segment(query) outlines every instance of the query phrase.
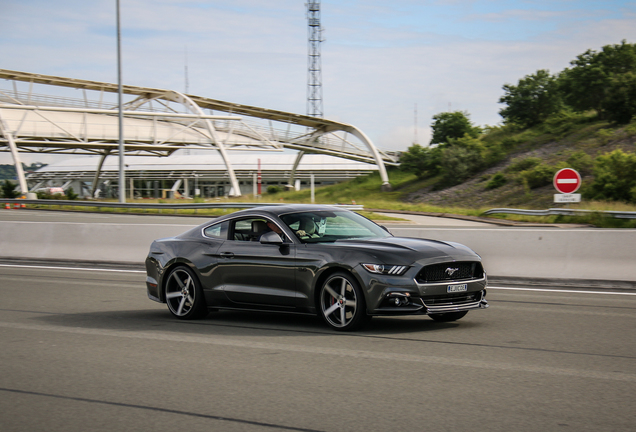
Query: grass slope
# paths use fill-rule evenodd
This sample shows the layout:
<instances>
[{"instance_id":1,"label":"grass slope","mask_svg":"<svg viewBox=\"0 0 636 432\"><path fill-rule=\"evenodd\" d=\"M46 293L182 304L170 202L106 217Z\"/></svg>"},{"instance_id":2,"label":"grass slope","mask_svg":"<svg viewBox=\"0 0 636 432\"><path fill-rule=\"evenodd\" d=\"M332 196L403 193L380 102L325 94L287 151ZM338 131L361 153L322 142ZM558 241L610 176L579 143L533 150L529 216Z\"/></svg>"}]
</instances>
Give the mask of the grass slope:
<instances>
[{"instance_id":1,"label":"grass slope","mask_svg":"<svg viewBox=\"0 0 636 432\"><path fill-rule=\"evenodd\" d=\"M363 204L367 208L385 209L457 214L479 216L487 209L498 207L534 209L544 209L564 206L553 202L553 196L556 192L551 181L551 176L538 185L523 181L528 171L523 166L528 159L554 170L568 166L578 169L582 175L583 189L593 182L592 161L596 156L618 149L633 153L636 149L636 122L623 126L616 126L597 120L591 115L568 115L552 119L537 128L525 130L515 130L510 127L491 128L483 138L484 142L501 146L506 153L499 163L484 170L461 184L445 188L439 188L439 178L420 180L414 175L395 169L388 170L393 191L385 193L380 192L381 181L378 174L374 174L331 186L316 188L315 197L317 203ZM496 216L504 219L551 223L585 223L596 226L609 227L636 227L636 221L607 218L598 213L583 217L552 216L548 217L525 217L509 215ZM636 205L616 202L592 202L583 200L580 204L571 204L567 207L600 211L613 210L624 211L636 211ZM286 192L273 195L265 195L264 199L292 202L310 202L310 190L296 192ZM488 187L495 175L505 178L505 182L497 188Z\"/></svg>"}]
</instances>

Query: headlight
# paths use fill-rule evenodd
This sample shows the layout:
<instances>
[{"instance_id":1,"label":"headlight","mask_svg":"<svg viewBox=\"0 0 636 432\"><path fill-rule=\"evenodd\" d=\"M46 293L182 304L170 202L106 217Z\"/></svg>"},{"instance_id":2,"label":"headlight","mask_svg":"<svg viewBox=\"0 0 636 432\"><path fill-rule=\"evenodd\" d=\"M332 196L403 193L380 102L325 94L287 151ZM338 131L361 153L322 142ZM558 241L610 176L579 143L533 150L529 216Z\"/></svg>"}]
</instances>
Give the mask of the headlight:
<instances>
[{"instance_id":1,"label":"headlight","mask_svg":"<svg viewBox=\"0 0 636 432\"><path fill-rule=\"evenodd\" d=\"M374 264L362 264L363 267L368 271L372 273L378 274L391 275L401 275L405 273L409 266L390 265Z\"/></svg>"}]
</instances>

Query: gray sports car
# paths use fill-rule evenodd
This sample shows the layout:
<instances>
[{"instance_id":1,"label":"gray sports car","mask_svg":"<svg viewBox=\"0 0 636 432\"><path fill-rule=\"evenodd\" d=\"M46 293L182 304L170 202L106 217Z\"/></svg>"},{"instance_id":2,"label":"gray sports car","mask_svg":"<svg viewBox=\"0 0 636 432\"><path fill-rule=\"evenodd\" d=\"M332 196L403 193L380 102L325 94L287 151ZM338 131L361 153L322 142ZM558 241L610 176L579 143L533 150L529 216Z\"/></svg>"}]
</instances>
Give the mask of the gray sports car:
<instances>
[{"instance_id":1,"label":"gray sports car","mask_svg":"<svg viewBox=\"0 0 636 432\"><path fill-rule=\"evenodd\" d=\"M262 310L314 314L318 314L327 325L337 330L352 330L360 327L374 315L428 315L436 321L455 321L466 315L469 310L489 307L485 299L487 279L479 256L467 247L457 243L411 238L396 238L384 228L356 213L333 206L305 205L280 205L243 210L213 220L175 237L157 240L152 243L146 262L148 295L150 299L167 304L171 313L179 319L201 318L211 310L220 309Z\"/></svg>"}]
</instances>

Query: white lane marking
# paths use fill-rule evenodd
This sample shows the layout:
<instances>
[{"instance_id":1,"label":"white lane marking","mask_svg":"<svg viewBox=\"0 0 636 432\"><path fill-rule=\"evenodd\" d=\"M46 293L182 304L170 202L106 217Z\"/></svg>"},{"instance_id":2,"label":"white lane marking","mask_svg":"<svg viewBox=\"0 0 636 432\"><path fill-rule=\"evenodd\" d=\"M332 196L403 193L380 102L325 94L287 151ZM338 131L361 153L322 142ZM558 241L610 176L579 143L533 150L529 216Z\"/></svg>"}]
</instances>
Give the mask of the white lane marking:
<instances>
[{"instance_id":1,"label":"white lane marking","mask_svg":"<svg viewBox=\"0 0 636 432\"><path fill-rule=\"evenodd\" d=\"M113 272L130 273L147 273L143 270L136 270L114 269L92 268L64 267L50 266L28 265L6 264L0 264L0 267L21 268L49 269L60 270L68 270L91 271Z\"/></svg>"},{"instance_id":2,"label":"white lane marking","mask_svg":"<svg viewBox=\"0 0 636 432\"><path fill-rule=\"evenodd\" d=\"M334 356L361 359L395 362L412 362L440 366L444 368L455 367L529 373L537 373L551 375L590 379L597 379L627 382L636 382L636 375L631 373L613 372L544 366L522 365L518 362L510 363L471 359L372 351L267 342L262 342L255 340L236 340L230 337L211 335L200 336L188 335L182 332L177 335L166 334L153 331L140 331L58 327L30 324L23 324L11 322L0 322L0 328L23 330L55 332L96 336L115 337L184 343L192 343L231 347L252 350L272 350L302 354Z\"/></svg>"},{"instance_id":3,"label":"white lane marking","mask_svg":"<svg viewBox=\"0 0 636 432\"><path fill-rule=\"evenodd\" d=\"M528 288L499 287L493 286L487 286L487 289L512 290L521 291L548 292L561 293L577 293L590 294L613 295L619 295L636 296L636 293L619 292L607 291L595 291L573 290L564 290L550 289Z\"/></svg>"}]
</instances>

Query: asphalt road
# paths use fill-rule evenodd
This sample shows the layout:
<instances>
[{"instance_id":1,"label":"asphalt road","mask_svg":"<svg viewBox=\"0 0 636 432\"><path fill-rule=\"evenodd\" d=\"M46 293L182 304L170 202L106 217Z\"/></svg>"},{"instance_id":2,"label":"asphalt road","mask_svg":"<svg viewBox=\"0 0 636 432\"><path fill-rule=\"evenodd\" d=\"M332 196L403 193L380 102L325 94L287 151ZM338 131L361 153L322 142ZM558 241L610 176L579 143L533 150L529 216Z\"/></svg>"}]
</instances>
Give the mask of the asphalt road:
<instances>
[{"instance_id":1,"label":"asphalt road","mask_svg":"<svg viewBox=\"0 0 636 432\"><path fill-rule=\"evenodd\" d=\"M49 269L1 265L0 274L0 431L275 431L632 431L636 429L636 294L509 290L494 287L489 290L490 309L471 312L458 323L436 323L427 318L375 318L367 329L350 335L331 332L316 317L216 311L198 323L173 320L164 306L146 299L143 273L134 272Z\"/></svg>"}]
</instances>

